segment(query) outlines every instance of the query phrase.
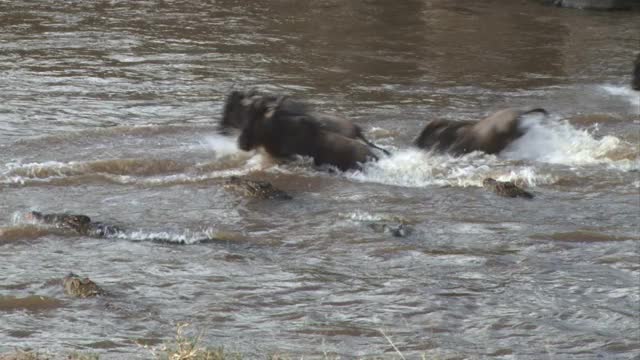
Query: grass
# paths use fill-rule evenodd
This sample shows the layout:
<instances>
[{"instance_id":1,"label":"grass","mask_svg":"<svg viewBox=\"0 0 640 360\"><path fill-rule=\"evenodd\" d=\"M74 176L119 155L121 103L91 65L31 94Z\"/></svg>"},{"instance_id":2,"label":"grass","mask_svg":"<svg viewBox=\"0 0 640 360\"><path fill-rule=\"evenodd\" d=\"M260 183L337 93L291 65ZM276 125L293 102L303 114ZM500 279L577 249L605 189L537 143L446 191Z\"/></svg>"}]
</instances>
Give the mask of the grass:
<instances>
[{"instance_id":1,"label":"grass","mask_svg":"<svg viewBox=\"0 0 640 360\"><path fill-rule=\"evenodd\" d=\"M242 360L243 356L239 353L235 352L227 352L221 347L211 349L201 345L202 333L194 337L189 337L184 334L184 330L190 325L183 323L178 325L175 338L173 343L163 345L159 350L146 348L150 350L156 360ZM369 360L378 359L395 359L406 360L402 353L393 342L391 338L386 335L383 330L379 330L381 334L395 351L397 356L391 357L387 356L368 358ZM289 355L277 353L265 354L265 360L303 360L305 357L293 357ZM340 356L324 353L321 360L338 360ZM421 360L426 360L425 355L421 355Z\"/></svg>"},{"instance_id":2,"label":"grass","mask_svg":"<svg viewBox=\"0 0 640 360\"><path fill-rule=\"evenodd\" d=\"M138 344L143 348L149 351L149 359L158 360L242 360L243 356L237 352L228 352L222 347L207 347L202 344L202 333L195 336L186 336L185 329L190 325L185 323L177 324L176 336L173 340L158 347L154 347ZM17 350L13 353L7 354L0 354L0 360L58 360L62 359L69 360L99 360L99 355L94 353L72 352L57 356L29 351ZM369 358L367 359L388 359L392 358L396 359L405 360L406 359L390 338L381 330L379 330L382 335L392 347L396 353L397 357L389 357L389 356ZM265 360L302 360L302 357L293 357L285 354L274 353L265 355ZM323 353L322 360L338 360L339 356ZM426 360L424 354L420 360Z\"/></svg>"},{"instance_id":3,"label":"grass","mask_svg":"<svg viewBox=\"0 0 640 360\"><path fill-rule=\"evenodd\" d=\"M206 347L201 344L202 334L192 337L186 336L184 332L189 325L185 323L177 324L176 336L172 343L162 345L160 348L153 348L146 346L142 347L148 349L156 360L242 360L242 356L238 353L226 352L223 347L211 348Z\"/></svg>"}]
</instances>

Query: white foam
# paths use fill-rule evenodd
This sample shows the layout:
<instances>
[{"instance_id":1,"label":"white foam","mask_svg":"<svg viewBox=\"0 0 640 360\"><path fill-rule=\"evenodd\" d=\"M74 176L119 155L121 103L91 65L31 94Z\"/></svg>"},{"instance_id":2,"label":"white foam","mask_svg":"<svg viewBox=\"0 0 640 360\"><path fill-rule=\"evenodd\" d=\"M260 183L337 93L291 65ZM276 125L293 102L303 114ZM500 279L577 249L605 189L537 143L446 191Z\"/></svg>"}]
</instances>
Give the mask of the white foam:
<instances>
[{"instance_id":1,"label":"white foam","mask_svg":"<svg viewBox=\"0 0 640 360\"><path fill-rule=\"evenodd\" d=\"M30 221L26 219L25 218L25 214L21 212L13 212L11 216L11 222L13 225L24 224L22 223L35 224L35 220Z\"/></svg>"},{"instance_id":2,"label":"white foam","mask_svg":"<svg viewBox=\"0 0 640 360\"><path fill-rule=\"evenodd\" d=\"M601 89L602 89L609 94L614 96L619 97L627 101L636 108L638 116L640 113L640 91L634 90L629 86L622 86L606 84L607 85L600 85Z\"/></svg>"},{"instance_id":3,"label":"white foam","mask_svg":"<svg viewBox=\"0 0 640 360\"><path fill-rule=\"evenodd\" d=\"M365 211L356 210L355 212L346 213L346 214L340 212L339 216L353 221L360 222L373 222L386 220L388 218L380 214L372 214Z\"/></svg>"},{"instance_id":4,"label":"white foam","mask_svg":"<svg viewBox=\"0 0 640 360\"><path fill-rule=\"evenodd\" d=\"M111 238L114 238L132 241L157 241L181 244L193 244L208 240L214 239L209 232L200 233L187 231L183 233L159 232L135 231L125 231L115 235Z\"/></svg>"},{"instance_id":5,"label":"white foam","mask_svg":"<svg viewBox=\"0 0 640 360\"><path fill-rule=\"evenodd\" d=\"M196 183L214 179L218 179L233 176L242 176L254 170L253 168L241 168L239 169L233 169L214 171L199 175L187 174L179 174L146 178L136 178L128 176L115 176L110 178L115 182L126 184L162 185L184 184L191 183Z\"/></svg>"},{"instance_id":6,"label":"white foam","mask_svg":"<svg viewBox=\"0 0 640 360\"><path fill-rule=\"evenodd\" d=\"M119 55L118 54L110 56L110 58L120 62L127 63L136 63L143 62L147 59L144 58L131 55Z\"/></svg>"},{"instance_id":7,"label":"white foam","mask_svg":"<svg viewBox=\"0 0 640 360\"><path fill-rule=\"evenodd\" d=\"M455 157L444 154L436 154L417 149L404 149L396 152L388 157L384 157L376 162L367 163L361 171L348 172L344 175L353 180L367 182L374 182L392 185L410 187L445 186L456 186L460 187L475 186L482 186L483 179L489 176L503 180L516 180L526 183L531 186L542 183L549 183L555 181L551 175L538 174L534 168L529 166L513 166L501 160L495 156L476 152L460 157Z\"/></svg>"},{"instance_id":8,"label":"white foam","mask_svg":"<svg viewBox=\"0 0 640 360\"><path fill-rule=\"evenodd\" d=\"M231 138L219 135L215 135L211 136L204 137L204 143L206 147L212 151L214 158L219 158L225 156L231 155L239 152L236 142Z\"/></svg>"},{"instance_id":9,"label":"white foam","mask_svg":"<svg viewBox=\"0 0 640 360\"><path fill-rule=\"evenodd\" d=\"M120 174L94 169L95 162L79 162L75 161L67 162L50 161L39 163L7 163L4 170L0 172L0 184L21 185L53 182L53 181L85 175L97 175L108 181L121 184L142 184L153 185L187 183L193 183L231 176L240 176L259 169L264 166L261 155L242 152L238 152L234 145L231 159L239 164L245 164L238 167L217 169L203 173L197 170L202 164L190 167L185 164L180 173L170 174ZM221 141L213 141L217 149L223 152L230 150L229 142ZM172 171L173 162L167 160L168 171ZM117 164L117 158L112 161ZM213 161L220 162L220 158ZM122 171L119 167L116 171ZM163 171L160 168L157 172Z\"/></svg>"},{"instance_id":10,"label":"white foam","mask_svg":"<svg viewBox=\"0 0 640 360\"><path fill-rule=\"evenodd\" d=\"M607 135L597 139L593 133L597 131L597 127L590 129L577 129L566 120L552 119L546 121L527 120L524 125L529 129L524 136L514 142L501 153L501 157L514 160L530 160L555 164L560 164L573 166L599 164L605 164L624 171L639 169L638 149L634 145L621 140L615 136ZM615 159L616 155L622 153L629 154L631 158Z\"/></svg>"},{"instance_id":11,"label":"white foam","mask_svg":"<svg viewBox=\"0 0 640 360\"><path fill-rule=\"evenodd\" d=\"M5 169L0 174L0 184L19 185L23 185L27 183L47 182L54 179L60 179L71 175L78 174L78 170L74 169L74 164L54 161L39 163L29 163L23 164L18 162L14 162L5 164Z\"/></svg>"},{"instance_id":12,"label":"white foam","mask_svg":"<svg viewBox=\"0 0 640 360\"><path fill-rule=\"evenodd\" d=\"M59 174L63 174L64 169L69 168L75 162L67 163L56 161L48 161L40 163L36 162L30 163L10 162L5 164L6 169L3 173L9 173L14 172L18 170L23 170L28 173L32 173L34 178L38 176L34 175L39 171L43 169L54 171L59 170Z\"/></svg>"}]
</instances>

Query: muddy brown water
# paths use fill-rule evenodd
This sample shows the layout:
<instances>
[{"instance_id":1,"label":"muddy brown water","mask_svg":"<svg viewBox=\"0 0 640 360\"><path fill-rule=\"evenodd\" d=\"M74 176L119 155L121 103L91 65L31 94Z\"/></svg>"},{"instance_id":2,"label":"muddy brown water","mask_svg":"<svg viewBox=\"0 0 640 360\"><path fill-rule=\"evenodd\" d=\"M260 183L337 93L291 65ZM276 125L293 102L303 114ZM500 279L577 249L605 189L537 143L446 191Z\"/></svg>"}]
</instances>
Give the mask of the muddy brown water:
<instances>
[{"instance_id":1,"label":"muddy brown water","mask_svg":"<svg viewBox=\"0 0 640 360\"><path fill-rule=\"evenodd\" d=\"M257 1L97 1L67 2L17 0L0 2L0 323L0 352L24 346L48 351L83 350L99 352L105 359L148 358L150 353L135 343L159 343L172 339L177 322L189 322L194 332L202 331L204 342L241 351L255 358L273 350L313 359L330 353L345 358L372 355L397 355L382 331L406 357L554 359L628 359L640 356L639 146L640 94L629 89L632 59L640 49L640 13L625 12L588 12L540 6L532 1ZM234 140L215 135L214 126L229 90L251 88L287 93L307 100L320 110L344 114L361 124L370 138L394 153L355 172L333 173L313 168L308 160L277 164L262 155L237 151ZM429 118L476 119L505 106L545 106L552 114L550 119L531 119L529 133L498 156L472 154L457 158L414 150L409 143ZM116 239L87 238L26 223L20 215L29 210L82 213L128 230ZM267 180L294 196L292 201L249 200L223 189L224 179L232 174ZM59 280L70 271L90 277L111 294L108 298L74 299L64 296ZM537 196L533 201L501 198L481 188L485 176L517 181ZM405 239L374 231L368 224L401 219L415 230ZM224 241L199 243L206 236L218 236Z\"/></svg>"}]
</instances>

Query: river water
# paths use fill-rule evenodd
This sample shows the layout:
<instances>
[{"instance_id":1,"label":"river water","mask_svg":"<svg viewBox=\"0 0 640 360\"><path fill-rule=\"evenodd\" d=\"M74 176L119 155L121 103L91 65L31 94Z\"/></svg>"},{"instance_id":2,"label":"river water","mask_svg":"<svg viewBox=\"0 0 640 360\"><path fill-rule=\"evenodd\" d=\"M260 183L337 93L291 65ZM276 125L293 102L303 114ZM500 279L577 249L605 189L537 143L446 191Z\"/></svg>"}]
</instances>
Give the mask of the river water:
<instances>
[{"instance_id":1,"label":"river water","mask_svg":"<svg viewBox=\"0 0 640 360\"><path fill-rule=\"evenodd\" d=\"M26 347L57 353L72 350L97 352L105 359L149 358L150 353L139 344L156 346L173 338L177 323L188 322L193 333L202 333L204 343L241 351L251 358L274 352L309 357L397 356L392 343L407 358L628 359L640 356L640 148L640 93L630 90L631 62L640 47L640 13L592 12L540 6L532 1L487 0L325 1L34 1L0 1L0 320L0 352ZM234 139L216 135L214 130L228 91L253 87L305 99L319 110L344 114L363 126L368 137L394 153L357 171L338 173L315 169L307 159L279 164L261 154L238 151ZM545 107L552 116L529 123L529 132L498 156L471 154L458 158L412 149L411 141L429 119L475 120L508 106ZM28 224L21 215L30 210L81 213L128 230L116 239L89 238ZM269 181L295 197L290 201L249 199L223 189L222 183L231 174ZM92 278L110 294L96 299L74 299L64 295L59 280L70 271ZM480 187L486 176L520 182L537 197L532 201L502 198ZM406 237L396 237L368 226L403 221L414 230ZM223 241L198 242L213 235Z\"/></svg>"}]
</instances>

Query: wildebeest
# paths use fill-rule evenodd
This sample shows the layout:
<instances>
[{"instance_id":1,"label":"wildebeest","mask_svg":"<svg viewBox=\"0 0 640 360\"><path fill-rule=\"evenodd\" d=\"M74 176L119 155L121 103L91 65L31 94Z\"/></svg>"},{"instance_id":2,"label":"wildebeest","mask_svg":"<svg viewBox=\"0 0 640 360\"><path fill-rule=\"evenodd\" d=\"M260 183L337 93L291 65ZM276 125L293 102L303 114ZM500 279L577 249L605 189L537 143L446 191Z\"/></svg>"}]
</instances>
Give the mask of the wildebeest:
<instances>
[{"instance_id":1,"label":"wildebeest","mask_svg":"<svg viewBox=\"0 0 640 360\"><path fill-rule=\"evenodd\" d=\"M335 132L326 130L315 117L305 113L295 113L285 104L286 98L281 98L275 101L259 97L251 98L244 113L243 128L238 140L239 148L246 151L262 147L273 157L286 158L296 155L308 156L313 158L316 165L327 164L337 166L340 170L357 169L363 163L369 160L377 160L376 155L363 143Z\"/></svg>"},{"instance_id":2,"label":"wildebeest","mask_svg":"<svg viewBox=\"0 0 640 360\"><path fill-rule=\"evenodd\" d=\"M515 140L522 136L526 130L521 127L522 115L537 113L547 114L546 110L539 108L525 111L508 108L498 111L481 121L464 121L434 120L427 124L413 143L420 148L451 153L455 155L459 155L475 151L480 151L490 154L497 154Z\"/></svg>"},{"instance_id":3,"label":"wildebeest","mask_svg":"<svg viewBox=\"0 0 640 360\"><path fill-rule=\"evenodd\" d=\"M365 144L382 151L387 155L390 155L388 151L379 147L368 140L363 134L361 127L355 124L348 119L340 116L312 111L310 107L305 103L286 96L278 96L271 94L262 94L253 89L246 92L240 91L232 91L228 96L225 103L222 120L218 124L218 132L224 135L228 135L231 129L237 129L242 130L247 121L248 115L251 110L250 105L259 99L268 105L273 105L277 102L282 116L304 116L309 121L317 122L318 126L324 131L338 134L351 139L361 139Z\"/></svg>"},{"instance_id":4,"label":"wildebeest","mask_svg":"<svg viewBox=\"0 0 640 360\"><path fill-rule=\"evenodd\" d=\"M640 53L639 53L636 58L634 62L634 65L632 77L632 81L631 85L634 90L640 90Z\"/></svg>"}]
</instances>

